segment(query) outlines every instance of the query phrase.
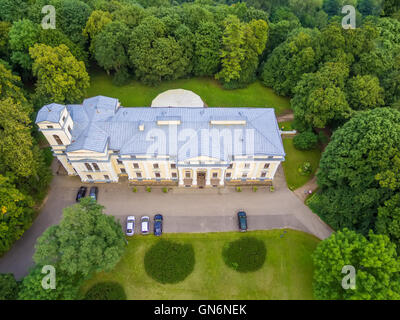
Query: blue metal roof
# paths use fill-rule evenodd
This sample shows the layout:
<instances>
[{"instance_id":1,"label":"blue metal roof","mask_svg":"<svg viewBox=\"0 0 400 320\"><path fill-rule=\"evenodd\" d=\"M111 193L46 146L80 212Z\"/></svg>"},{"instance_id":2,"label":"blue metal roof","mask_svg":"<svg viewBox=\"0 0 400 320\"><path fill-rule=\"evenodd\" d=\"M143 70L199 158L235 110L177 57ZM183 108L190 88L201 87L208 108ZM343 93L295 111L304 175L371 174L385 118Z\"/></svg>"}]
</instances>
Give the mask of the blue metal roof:
<instances>
[{"instance_id":1,"label":"blue metal roof","mask_svg":"<svg viewBox=\"0 0 400 320\"><path fill-rule=\"evenodd\" d=\"M227 161L236 155L250 155L285 156L280 133L275 114L272 108L156 108L147 107L119 108L117 99L99 96L85 100L82 105L66 105L74 123L72 135L72 143L67 147L67 151L85 150L102 152L107 148L111 150L119 150L121 155L132 155L147 154L170 155L180 161L199 156L207 156ZM232 125L211 125L210 121L215 119L222 120L247 120L245 125L236 124ZM171 126L167 125L157 125L157 120L178 120L182 121L180 125ZM44 106L39 112L37 122L41 113L48 106ZM139 131L139 124L144 125L144 131Z\"/></svg>"},{"instance_id":2,"label":"blue metal roof","mask_svg":"<svg viewBox=\"0 0 400 320\"><path fill-rule=\"evenodd\" d=\"M66 106L61 104L51 103L53 104L46 105L40 109L37 116L36 123L46 121L57 123L59 122L61 115Z\"/></svg>"}]
</instances>

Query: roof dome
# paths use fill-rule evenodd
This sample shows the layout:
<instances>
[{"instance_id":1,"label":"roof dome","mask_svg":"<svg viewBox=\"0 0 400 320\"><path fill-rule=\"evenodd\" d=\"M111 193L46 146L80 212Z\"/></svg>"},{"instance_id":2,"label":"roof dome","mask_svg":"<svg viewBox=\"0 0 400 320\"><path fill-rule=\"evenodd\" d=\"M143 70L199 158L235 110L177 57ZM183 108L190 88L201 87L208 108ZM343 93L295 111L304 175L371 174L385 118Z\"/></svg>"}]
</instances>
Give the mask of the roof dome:
<instances>
[{"instance_id":1,"label":"roof dome","mask_svg":"<svg viewBox=\"0 0 400 320\"><path fill-rule=\"evenodd\" d=\"M152 102L151 107L178 107L199 108L204 107L205 105L201 98L196 94L194 92L182 89L176 89L172 90L169 90L162 93L157 96Z\"/></svg>"}]
</instances>

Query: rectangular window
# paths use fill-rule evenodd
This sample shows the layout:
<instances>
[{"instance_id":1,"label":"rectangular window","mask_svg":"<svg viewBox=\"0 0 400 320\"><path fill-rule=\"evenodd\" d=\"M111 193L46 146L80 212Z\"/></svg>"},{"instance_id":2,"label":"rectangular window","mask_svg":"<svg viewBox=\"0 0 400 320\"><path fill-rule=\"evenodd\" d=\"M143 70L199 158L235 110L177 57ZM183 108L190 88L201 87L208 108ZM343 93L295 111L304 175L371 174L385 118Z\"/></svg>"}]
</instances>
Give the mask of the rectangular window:
<instances>
[{"instance_id":1,"label":"rectangular window","mask_svg":"<svg viewBox=\"0 0 400 320\"><path fill-rule=\"evenodd\" d=\"M218 178L218 173L217 172L213 172L212 177L214 178Z\"/></svg>"},{"instance_id":2,"label":"rectangular window","mask_svg":"<svg viewBox=\"0 0 400 320\"><path fill-rule=\"evenodd\" d=\"M63 145L62 141L59 137L58 135L53 135L53 138L57 141L55 142L59 145Z\"/></svg>"},{"instance_id":3,"label":"rectangular window","mask_svg":"<svg viewBox=\"0 0 400 320\"><path fill-rule=\"evenodd\" d=\"M100 171L99 167L96 163L92 163L93 167L95 171Z\"/></svg>"},{"instance_id":4,"label":"rectangular window","mask_svg":"<svg viewBox=\"0 0 400 320\"><path fill-rule=\"evenodd\" d=\"M162 177L161 176L160 173L155 173L155 177L158 178Z\"/></svg>"},{"instance_id":5,"label":"rectangular window","mask_svg":"<svg viewBox=\"0 0 400 320\"><path fill-rule=\"evenodd\" d=\"M93 170L89 163L84 163L84 165L85 165L87 170L89 171L93 171Z\"/></svg>"},{"instance_id":6,"label":"rectangular window","mask_svg":"<svg viewBox=\"0 0 400 320\"><path fill-rule=\"evenodd\" d=\"M121 160L117 159L117 163L118 165L122 165L123 163Z\"/></svg>"},{"instance_id":7,"label":"rectangular window","mask_svg":"<svg viewBox=\"0 0 400 320\"><path fill-rule=\"evenodd\" d=\"M247 173L243 173L242 176L242 178L247 178L248 173L247 175Z\"/></svg>"},{"instance_id":8,"label":"rectangular window","mask_svg":"<svg viewBox=\"0 0 400 320\"><path fill-rule=\"evenodd\" d=\"M48 130L49 129L53 129L54 127L51 125L47 125Z\"/></svg>"},{"instance_id":9,"label":"rectangular window","mask_svg":"<svg viewBox=\"0 0 400 320\"><path fill-rule=\"evenodd\" d=\"M262 178L266 177L266 172L262 172L261 175Z\"/></svg>"},{"instance_id":10,"label":"rectangular window","mask_svg":"<svg viewBox=\"0 0 400 320\"><path fill-rule=\"evenodd\" d=\"M133 163L133 168L135 169L139 169L139 164L137 163Z\"/></svg>"},{"instance_id":11,"label":"rectangular window","mask_svg":"<svg viewBox=\"0 0 400 320\"><path fill-rule=\"evenodd\" d=\"M93 177L91 175L87 175L87 179L89 180L93 180Z\"/></svg>"},{"instance_id":12,"label":"rectangular window","mask_svg":"<svg viewBox=\"0 0 400 320\"><path fill-rule=\"evenodd\" d=\"M110 180L110 177L108 175L104 175L105 180Z\"/></svg>"},{"instance_id":13,"label":"rectangular window","mask_svg":"<svg viewBox=\"0 0 400 320\"><path fill-rule=\"evenodd\" d=\"M62 122L64 122L66 118L65 115L64 117L63 115Z\"/></svg>"},{"instance_id":14,"label":"rectangular window","mask_svg":"<svg viewBox=\"0 0 400 320\"><path fill-rule=\"evenodd\" d=\"M185 175L186 178L190 178L191 176L191 175L190 171L186 171L185 174Z\"/></svg>"},{"instance_id":15,"label":"rectangular window","mask_svg":"<svg viewBox=\"0 0 400 320\"><path fill-rule=\"evenodd\" d=\"M159 167L158 163L154 163L153 166L154 169L159 169Z\"/></svg>"},{"instance_id":16,"label":"rectangular window","mask_svg":"<svg viewBox=\"0 0 400 320\"><path fill-rule=\"evenodd\" d=\"M249 163L245 163L244 169L245 168L247 169L250 168L250 164Z\"/></svg>"},{"instance_id":17,"label":"rectangular window","mask_svg":"<svg viewBox=\"0 0 400 320\"><path fill-rule=\"evenodd\" d=\"M229 164L228 169L232 169L233 168L233 164L231 164L233 163Z\"/></svg>"},{"instance_id":18,"label":"rectangular window","mask_svg":"<svg viewBox=\"0 0 400 320\"><path fill-rule=\"evenodd\" d=\"M72 130L70 126L68 126L68 130L71 135L72 135Z\"/></svg>"},{"instance_id":19,"label":"rectangular window","mask_svg":"<svg viewBox=\"0 0 400 320\"><path fill-rule=\"evenodd\" d=\"M171 169L176 169L176 164L171 164Z\"/></svg>"},{"instance_id":20,"label":"rectangular window","mask_svg":"<svg viewBox=\"0 0 400 320\"><path fill-rule=\"evenodd\" d=\"M137 179L138 178L142 178L142 173L140 172L136 172Z\"/></svg>"},{"instance_id":21,"label":"rectangular window","mask_svg":"<svg viewBox=\"0 0 400 320\"><path fill-rule=\"evenodd\" d=\"M267 163L264 165L264 169L268 169L270 165L271 164Z\"/></svg>"},{"instance_id":22,"label":"rectangular window","mask_svg":"<svg viewBox=\"0 0 400 320\"><path fill-rule=\"evenodd\" d=\"M176 172L172 172L172 174L171 172L172 178L177 178L177 173Z\"/></svg>"},{"instance_id":23,"label":"rectangular window","mask_svg":"<svg viewBox=\"0 0 400 320\"><path fill-rule=\"evenodd\" d=\"M230 178L231 177L231 173L229 172L227 173L226 174L226 178Z\"/></svg>"},{"instance_id":24,"label":"rectangular window","mask_svg":"<svg viewBox=\"0 0 400 320\"><path fill-rule=\"evenodd\" d=\"M123 168L120 169L120 170L122 174L126 174L126 170Z\"/></svg>"}]
</instances>

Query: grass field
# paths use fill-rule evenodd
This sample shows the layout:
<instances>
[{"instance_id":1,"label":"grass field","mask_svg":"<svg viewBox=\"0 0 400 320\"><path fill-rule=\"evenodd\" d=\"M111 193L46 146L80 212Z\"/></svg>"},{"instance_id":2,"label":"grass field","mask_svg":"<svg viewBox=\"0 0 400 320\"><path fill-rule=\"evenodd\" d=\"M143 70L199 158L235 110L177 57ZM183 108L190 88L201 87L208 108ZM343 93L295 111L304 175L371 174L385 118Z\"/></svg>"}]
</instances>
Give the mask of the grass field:
<instances>
[{"instance_id":1,"label":"grass field","mask_svg":"<svg viewBox=\"0 0 400 320\"><path fill-rule=\"evenodd\" d=\"M289 230L285 234L282 230L251 231L245 235L238 232L198 234L165 234L161 237L174 241L192 244L195 252L195 262L194 271L184 280L176 284L160 284L148 276L144 268L144 256L146 252L158 239L153 236L135 236L129 240L127 249L122 259L113 271L108 273L100 273L83 285L82 292L86 292L92 285L100 281L116 281L124 286L128 299L313 299L312 288L312 277L313 267L311 255L319 241L313 236L299 231ZM267 250L266 261L261 269L254 272L240 273L226 266L223 260L222 251L224 244L244 236L252 236L264 241Z\"/></svg>"},{"instance_id":2,"label":"grass field","mask_svg":"<svg viewBox=\"0 0 400 320\"><path fill-rule=\"evenodd\" d=\"M286 158L284 162L282 162L283 167L288 187L292 190L299 188L303 185L313 177L318 167L321 155L321 151L317 149L306 151L301 151L296 149L293 144L293 138L284 138L283 143L286 154ZM311 175L306 176L302 176L298 171L298 167L305 161L310 162L312 166L312 171Z\"/></svg>"},{"instance_id":3,"label":"grass field","mask_svg":"<svg viewBox=\"0 0 400 320\"><path fill-rule=\"evenodd\" d=\"M96 69L91 72L91 85L87 92L88 97L99 95L103 95L118 98L123 106L128 107L137 107L150 106L153 99L160 93L170 89L176 89L180 88L190 90L199 95L208 106L213 107L273 107L278 115L290 108L290 103L288 98L278 96L270 89L263 86L260 82L256 82L243 89L229 90L223 89L218 82L210 78L199 78L183 79L172 81L166 81L155 87L146 86L137 81L132 81L128 84L123 86L115 86L112 82L111 77L101 70Z\"/></svg>"}]
</instances>

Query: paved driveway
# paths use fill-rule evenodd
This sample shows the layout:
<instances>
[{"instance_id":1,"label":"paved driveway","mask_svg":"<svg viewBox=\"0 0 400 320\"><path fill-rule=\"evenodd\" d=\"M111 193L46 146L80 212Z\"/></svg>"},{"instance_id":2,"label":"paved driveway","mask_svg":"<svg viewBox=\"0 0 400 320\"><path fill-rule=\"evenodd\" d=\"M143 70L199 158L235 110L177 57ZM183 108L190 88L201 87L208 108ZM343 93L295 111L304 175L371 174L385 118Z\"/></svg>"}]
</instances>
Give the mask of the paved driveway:
<instances>
[{"instance_id":1,"label":"paved driveway","mask_svg":"<svg viewBox=\"0 0 400 320\"><path fill-rule=\"evenodd\" d=\"M249 188L243 188L243 192L237 193L233 187L222 189L179 189L175 188L165 195L160 188L153 188L151 193L145 192L143 187L139 187L137 193L133 193L131 187L126 183L99 185L99 202L106 207L106 212L113 215L119 219L124 226L127 215L134 215L138 218L142 215L148 215L152 218L155 213L162 213L164 217L164 232L206 232L233 231L238 229L235 214L240 208L247 212L249 230L289 228L305 231L323 239L329 236L332 230L315 215L292 192L287 189L281 166L277 171L275 183L275 192L271 192L266 188L260 188L256 193ZM29 267L33 265L32 257L36 240L43 232L48 227L59 222L62 215L62 209L74 203L77 190L82 184L78 177L54 176L48 198L39 215L32 226L5 256L0 259L0 272L13 272L18 279L26 275Z\"/></svg>"}]
</instances>

